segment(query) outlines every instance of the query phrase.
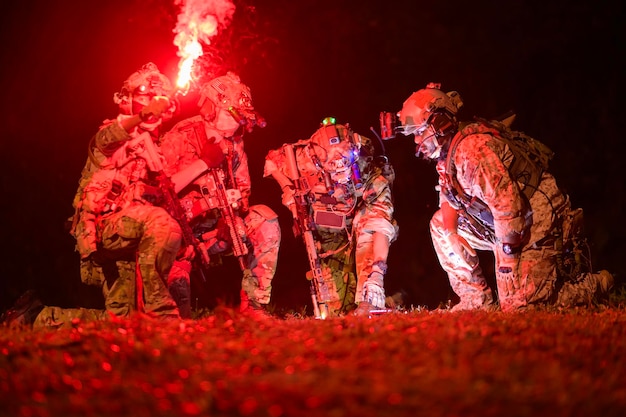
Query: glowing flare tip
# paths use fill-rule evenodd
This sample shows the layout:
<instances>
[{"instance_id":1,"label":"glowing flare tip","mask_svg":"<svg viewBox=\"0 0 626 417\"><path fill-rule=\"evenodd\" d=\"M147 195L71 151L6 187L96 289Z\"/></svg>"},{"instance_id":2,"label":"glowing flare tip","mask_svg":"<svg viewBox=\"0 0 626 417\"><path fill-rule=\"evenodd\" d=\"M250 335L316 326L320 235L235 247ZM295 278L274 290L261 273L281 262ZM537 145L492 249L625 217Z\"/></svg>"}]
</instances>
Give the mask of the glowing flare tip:
<instances>
[{"instance_id":1,"label":"glowing flare tip","mask_svg":"<svg viewBox=\"0 0 626 417\"><path fill-rule=\"evenodd\" d=\"M180 54L183 58L179 65L179 72L177 82L177 86L182 89L187 89L191 81L191 74L194 62L203 53L201 44L195 39L188 42L182 50Z\"/></svg>"}]
</instances>

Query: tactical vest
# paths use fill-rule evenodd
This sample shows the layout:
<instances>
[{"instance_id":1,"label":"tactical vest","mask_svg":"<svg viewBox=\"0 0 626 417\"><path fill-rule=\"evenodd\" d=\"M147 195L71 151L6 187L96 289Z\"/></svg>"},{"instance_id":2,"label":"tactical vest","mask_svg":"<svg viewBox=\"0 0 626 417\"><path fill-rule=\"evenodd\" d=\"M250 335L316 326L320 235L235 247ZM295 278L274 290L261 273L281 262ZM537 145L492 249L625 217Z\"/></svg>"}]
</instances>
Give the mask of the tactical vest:
<instances>
[{"instance_id":1,"label":"tactical vest","mask_svg":"<svg viewBox=\"0 0 626 417\"><path fill-rule=\"evenodd\" d=\"M456 170L453 164L453 160L456 149L463 139L472 134L487 134L507 145L513 156L507 168L512 180L516 183L525 197L529 200L537 189L543 174L547 170L549 162L555 154L544 144L521 132L512 130L501 122L477 118L477 122L468 125L461 129L452 141L446 155L445 170L447 177L448 189L441 189L449 200L458 209L463 208L476 221L481 224L474 226L485 228L480 234L484 236L493 233L493 217L487 205L480 200L467 194L460 185L456 177Z\"/></svg>"}]
</instances>

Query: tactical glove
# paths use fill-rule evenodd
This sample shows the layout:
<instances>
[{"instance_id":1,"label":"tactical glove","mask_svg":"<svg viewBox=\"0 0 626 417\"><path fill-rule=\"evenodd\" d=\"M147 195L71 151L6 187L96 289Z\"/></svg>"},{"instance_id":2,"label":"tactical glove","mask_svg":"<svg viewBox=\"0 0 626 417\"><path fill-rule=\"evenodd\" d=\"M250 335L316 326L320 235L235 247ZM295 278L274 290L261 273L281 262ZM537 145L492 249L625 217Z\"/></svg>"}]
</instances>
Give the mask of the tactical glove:
<instances>
[{"instance_id":1,"label":"tactical glove","mask_svg":"<svg viewBox=\"0 0 626 417\"><path fill-rule=\"evenodd\" d=\"M365 283L363 289L364 297L364 301L368 302L377 308L385 308L385 297L384 288L380 286L376 283L369 279Z\"/></svg>"},{"instance_id":2,"label":"tactical glove","mask_svg":"<svg viewBox=\"0 0 626 417\"><path fill-rule=\"evenodd\" d=\"M449 255L456 255L460 257L465 260L469 260L477 257L477 253L469 244L466 239L456 233L450 233L448 236L448 240L452 253Z\"/></svg>"},{"instance_id":3,"label":"tactical glove","mask_svg":"<svg viewBox=\"0 0 626 417\"><path fill-rule=\"evenodd\" d=\"M363 299L377 308L385 308L384 276L384 272L386 271L386 266L383 262L383 268L381 269L377 262L372 267L372 271L365 282L363 288Z\"/></svg>"},{"instance_id":4,"label":"tactical glove","mask_svg":"<svg viewBox=\"0 0 626 417\"><path fill-rule=\"evenodd\" d=\"M167 97L163 96L154 96L150 101L139 113L140 119L144 122L154 122L160 118L163 112L164 112L170 108L170 101Z\"/></svg>"},{"instance_id":5,"label":"tactical glove","mask_svg":"<svg viewBox=\"0 0 626 417\"><path fill-rule=\"evenodd\" d=\"M520 284L519 263L519 256L514 255L512 256L504 253L498 257L498 261L496 273L496 277L498 282L498 288L502 293L503 297L512 296L522 288Z\"/></svg>"},{"instance_id":6,"label":"tactical glove","mask_svg":"<svg viewBox=\"0 0 626 417\"><path fill-rule=\"evenodd\" d=\"M282 193L281 200L282 198L282 203L284 206L289 208L291 205L295 203L294 197L295 191L294 187L290 186L286 186L282 188Z\"/></svg>"}]
</instances>

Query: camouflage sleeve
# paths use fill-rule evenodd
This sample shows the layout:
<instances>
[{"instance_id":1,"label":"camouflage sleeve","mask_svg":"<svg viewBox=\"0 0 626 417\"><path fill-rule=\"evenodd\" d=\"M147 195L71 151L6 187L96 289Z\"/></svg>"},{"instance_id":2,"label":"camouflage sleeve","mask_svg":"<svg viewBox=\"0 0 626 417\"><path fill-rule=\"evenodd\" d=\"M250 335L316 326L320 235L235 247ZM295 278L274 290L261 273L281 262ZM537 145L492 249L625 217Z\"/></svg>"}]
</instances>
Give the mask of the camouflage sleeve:
<instances>
[{"instance_id":1,"label":"camouflage sleeve","mask_svg":"<svg viewBox=\"0 0 626 417\"><path fill-rule=\"evenodd\" d=\"M281 148L277 150L273 150L269 151L265 158L264 170L263 177L271 176L273 172L279 171L279 167L284 166L284 156Z\"/></svg>"},{"instance_id":2,"label":"camouflage sleeve","mask_svg":"<svg viewBox=\"0 0 626 417\"><path fill-rule=\"evenodd\" d=\"M384 176L379 174L374 177L372 181L368 181L365 189L363 193L363 200L365 204L365 212L370 212L375 215L391 221L393 217L394 209L391 190L389 183Z\"/></svg>"},{"instance_id":3,"label":"camouflage sleeve","mask_svg":"<svg viewBox=\"0 0 626 417\"><path fill-rule=\"evenodd\" d=\"M97 234L96 222L97 216L101 213L103 204L107 195L111 189L112 179L115 174L115 170L112 169L108 170L101 170L94 173L86 184L82 191L81 202L81 208L75 230L76 247L82 258L86 257L97 250Z\"/></svg>"},{"instance_id":4,"label":"camouflage sleeve","mask_svg":"<svg viewBox=\"0 0 626 417\"><path fill-rule=\"evenodd\" d=\"M233 173L235 177L235 183L237 187L242 193L243 197L249 197L251 192L251 179L249 171L248 157L244 149L244 141L240 139L234 141L234 150L236 163L233 167Z\"/></svg>"},{"instance_id":5,"label":"camouflage sleeve","mask_svg":"<svg viewBox=\"0 0 626 417\"><path fill-rule=\"evenodd\" d=\"M511 179L507 168L503 163L495 147L489 142L494 140L488 135L470 135L460 143L454 158L454 162L457 168L457 177L461 185L469 195L479 198L489 207L494 219L494 226L496 237L503 241L509 241L509 237L523 232L525 228L525 223L528 207L515 182Z\"/></svg>"},{"instance_id":6,"label":"camouflage sleeve","mask_svg":"<svg viewBox=\"0 0 626 417\"><path fill-rule=\"evenodd\" d=\"M131 135L121 126L120 122L122 115L120 115L116 120L106 120L94 137L94 146L106 156L110 156L125 142L131 139Z\"/></svg>"},{"instance_id":7,"label":"camouflage sleeve","mask_svg":"<svg viewBox=\"0 0 626 417\"><path fill-rule=\"evenodd\" d=\"M363 194L363 203L362 207L355 216L354 222L357 228L361 231L370 233L379 232L385 235L390 242L394 240L398 229L395 221L393 218L394 208L392 198L391 188L384 176L378 174L372 180L368 181Z\"/></svg>"}]
</instances>

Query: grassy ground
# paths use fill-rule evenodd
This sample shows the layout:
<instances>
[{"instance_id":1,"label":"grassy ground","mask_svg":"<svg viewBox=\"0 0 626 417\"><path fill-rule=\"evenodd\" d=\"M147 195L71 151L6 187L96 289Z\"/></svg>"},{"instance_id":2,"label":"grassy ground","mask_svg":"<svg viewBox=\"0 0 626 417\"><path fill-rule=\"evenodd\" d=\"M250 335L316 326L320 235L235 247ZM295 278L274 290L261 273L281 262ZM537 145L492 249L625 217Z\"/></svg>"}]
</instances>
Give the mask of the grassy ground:
<instances>
[{"instance_id":1,"label":"grassy ground","mask_svg":"<svg viewBox=\"0 0 626 417\"><path fill-rule=\"evenodd\" d=\"M460 313L417 311L389 314L368 318L347 317L322 321L310 318L262 319L243 317L232 309L220 307L204 318L191 321L162 323L141 316L103 322L75 322L71 328L56 331L0 328L0 414L4 416L272 416L510 416L625 416L626 406L626 311L622 308L504 314L474 312Z\"/></svg>"}]
</instances>

